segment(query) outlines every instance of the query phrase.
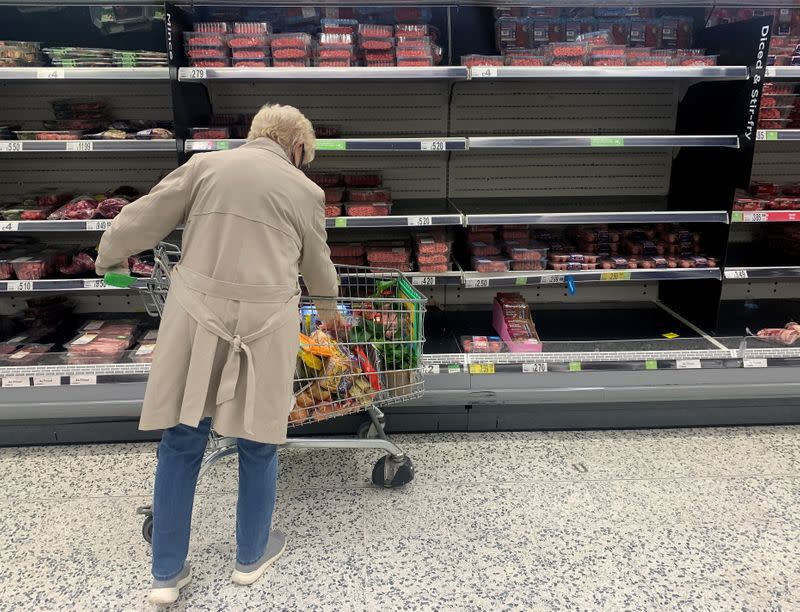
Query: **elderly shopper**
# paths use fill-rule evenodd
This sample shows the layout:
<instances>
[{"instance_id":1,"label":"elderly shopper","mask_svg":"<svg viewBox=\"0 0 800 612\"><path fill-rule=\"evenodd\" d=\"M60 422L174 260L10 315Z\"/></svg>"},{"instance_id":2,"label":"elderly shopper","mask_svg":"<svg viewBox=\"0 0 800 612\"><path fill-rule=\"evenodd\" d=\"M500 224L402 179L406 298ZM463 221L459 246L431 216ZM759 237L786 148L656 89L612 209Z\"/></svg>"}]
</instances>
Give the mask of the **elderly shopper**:
<instances>
[{"instance_id":1,"label":"elderly shopper","mask_svg":"<svg viewBox=\"0 0 800 612\"><path fill-rule=\"evenodd\" d=\"M311 122L291 106L265 105L254 117L246 144L234 150L196 155L161 181L150 194L125 207L102 238L96 265L99 274L125 267L128 257L152 247L183 223L182 260L174 267L141 415L140 430L165 429L159 448L153 505L152 572L154 579L149 601L163 605L174 602L192 577L187 557L195 486L211 426L219 434L238 438L239 492L236 513L237 556L232 581L251 585L284 552L285 536L271 527L277 484L277 446L286 440L287 418L293 403L293 379L298 343L298 272L312 295L331 297L337 295L337 279L326 241L323 192L298 169L314 158L315 138ZM322 319L334 323L335 312L319 311Z\"/></svg>"}]
</instances>

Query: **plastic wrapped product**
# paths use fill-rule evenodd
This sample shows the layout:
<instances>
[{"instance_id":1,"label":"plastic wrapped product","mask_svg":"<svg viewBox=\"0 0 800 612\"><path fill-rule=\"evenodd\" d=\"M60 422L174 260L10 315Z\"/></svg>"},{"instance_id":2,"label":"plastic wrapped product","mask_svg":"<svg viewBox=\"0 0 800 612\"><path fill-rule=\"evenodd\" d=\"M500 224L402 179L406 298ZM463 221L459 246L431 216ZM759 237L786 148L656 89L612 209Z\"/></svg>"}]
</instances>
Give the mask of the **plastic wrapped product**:
<instances>
[{"instance_id":1,"label":"plastic wrapped product","mask_svg":"<svg viewBox=\"0 0 800 612\"><path fill-rule=\"evenodd\" d=\"M360 243L334 243L329 245L332 257L362 257L367 253L364 245Z\"/></svg>"},{"instance_id":2,"label":"plastic wrapped product","mask_svg":"<svg viewBox=\"0 0 800 612\"><path fill-rule=\"evenodd\" d=\"M410 249L401 242L392 242L384 244L378 244L367 246L367 258L371 264L397 264L409 261L411 254Z\"/></svg>"},{"instance_id":3,"label":"plastic wrapped product","mask_svg":"<svg viewBox=\"0 0 800 612\"><path fill-rule=\"evenodd\" d=\"M497 256L473 256L471 260L473 269L478 272L490 273L493 272L505 272L510 270L510 260L508 259Z\"/></svg>"},{"instance_id":4,"label":"plastic wrapped product","mask_svg":"<svg viewBox=\"0 0 800 612\"><path fill-rule=\"evenodd\" d=\"M229 48L226 46L222 46L218 47L191 47L186 49L187 58L200 60L205 59L205 60L212 59L226 59L229 55Z\"/></svg>"},{"instance_id":5,"label":"plastic wrapped product","mask_svg":"<svg viewBox=\"0 0 800 612\"><path fill-rule=\"evenodd\" d=\"M639 267L644 269L667 268L668 266L668 261L666 258L658 256L651 256L639 261Z\"/></svg>"},{"instance_id":6,"label":"plastic wrapped product","mask_svg":"<svg viewBox=\"0 0 800 612\"><path fill-rule=\"evenodd\" d=\"M51 265L49 260L42 257L27 256L17 258L11 261L14 272L18 280L38 280L46 276L51 271Z\"/></svg>"},{"instance_id":7,"label":"plastic wrapped product","mask_svg":"<svg viewBox=\"0 0 800 612\"><path fill-rule=\"evenodd\" d=\"M97 214L102 217L107 219L111 219L116 217L126 205L130 203L127 199L120 197L111 197L100 202L97 207Z\"/></svg>"},{"instance_id":8,"label":"plastic wrapped product","mask_svg":"<svg viewBox=\"0 0 800 612\"><path fill-rule=\"evenodd\" d=\"M516 247L508 249L508 254L511 259L516 262L534 262L546 259L548 250L547 248L533 247L528 248L524 247Z\"/></svg>"},{"instance_id":9,"label":"plastic wrapped product","mask_svg":"<svg viewBox=\"0 0 800 612\"><path fill-rule=\"evenodd\" d=\"M583 269L584 264L577 262L564 262L556 263L551 261L550 264L553 270L564 270L575 271ZM595 266L598 264L592 264Z\"/></svg>"},{"instance_id":10,"label":"plastic wrapped product","mask_svg":"<svg viewBox=\"0 0 800 612\"><path fill-rule=\"evenodd\" d=\"M449 262L445 263L433 264L418 264L418 271L428 273L442 273L447 272L451 270L451 266Z\"/></svg>"},{"instance_id":11,"label":"plastic wrapped product","mask_svg":"<svg viewBox=\"0 0 800 612\"><path fill-rule=\"evenodd\" d=\"M201 59L189 58L189 65L192 67L216 68L223 67L229 67L230 63L229 58L221 59Z\"/></svg>"},{"instance_id":12,"label":"plastic wrapped product","mask_svg":"<svg viewBox=\"0 0 800 612\"><path fill-rule=\"evenodd\" d=\"M500 233L501 238L505 241L512 240L527 240L529 237L529 231L528 227L519 229L506 226L501 228Z\"/></svg>"},{"instance_id":13,"label":"plastic wrapped product","mask_svg":"<svg viewBox=\"0 0 800 612\"><path fill-rule=\"evenodd\" d=\"M270 66L270 61L268 57L263 59L248 59L232 60L232 67L245 68L262 68Z\"/></svg>"},{"instance_id":14,"label":"plastic wrapped product","mask_svg":"<svg viewBox=\"0 0 800 612\"><path fill-rule=\"evenodd\" d=\"M90 332L108 336L126 336L133 337L139 325L137 321L129 319L111 319L107 320L90 320L80 327L80 332Z\"/></svg>"},{"instance_id":15,"label":"plastic wrapped product","mask_svg":"<svg viewBox=\"0 0 800 612\"><path fill-rule=\"evenodd\" d=\"M352 202L391 202L391 194L389 190L384 188L352 188L347 191L349 200Z\"/></svg>"},{"instance_id":16,"label":"plastic wrapped product","mask_svg":"<svg viewBox=\"0 0 800 612\"><path fill-rule=\"evenodd\" d=\"M450 243L444 239L427 234L417 235L416 245L416 249L418 256L431 255L442 255L449 254L450 250Z\"/></svg>"},{"instance_id":17,"label":"plastic wrapped product","mask_svg":"<svg viewBox=\"0 0 800 612\"><path fill-rule=\"evenodd\" d=\"M394 37L394 28L390 25L368 24L363 23L358 25L358 33L361 38L368 39L382 39Z\"/></svg>"},{"instance_id":18,"label":"plastic wrapped product","mask_svg":"<svg viewBox=\"0 0 800 612\"><path fill-rule=\"evenodd\" d=\"M68 202L73 198L73 194L59 193L54 193L50 194L44 194L35 196L36 205L39 207L54 207L59 206Z\"/></svg>"},{"instance_id":19,"label":"plastic wrapped product","mask_svg":"<svg viewBox=\"0 0 800 612\"><path fill-rule=\"evenodd\" d=\"M306 63L302 64L308 66L311 54L309 48L284 47L284 48L273 49L274 65L291 65L290 62L299 63L304 59Z\"/></svg>"},{"instance_id":20,"label":"plastic wrapped product","mask_svg":"<svg viewBox=\"0 0 800 612\"><path fill-rule=\"evenodd\" d=\"M222 22L195 22L193 25L195 31L205 33L227 33L231 31L230 23Z\"/></svg>"},{"instance_id":21,"label":"plastic wrapped product","mask_svg":"<svg viewBox=\"0 0 800 612\"><path fill-rule=\"evenodd\" d=\"M591 48L591 53L592 57L610 56L611 57L625 57L627 48L623 45L604 45Z\"/></svg>"},{"instance_id":22,"label":"plastic wrapped product","mask_svg":"<svg viewBox=\"0 0 800 612\"><path fill-rule=\"evenodd\" d=\"M544 66L548 65L550 58L543 55L513 55L505 55L505 64L509 66Z\"/></svg>"},{"instance_id":23,"label":"plastic wrapped product","mask_svg":"<svg viewBox=\"0 0 800 612\"><path fill-rule=\"evenodd\" d=\"M25 344L14 352L2 357L4 364L8 366L27 366L35 364L43 358L44 354L50 351L54 345L52 344Z\"/></svg>"},{"instance_id":24,"label":"plastic wrapped product","mask_svg":"<svg viewBox=\"0 0 800 612\"><path fill-rule=\"evenodd\" d=\"M359 25L357 21L352 19L322 19L321 22L323 33L338 34L354 34L357 30Z\"/></svg>"},{"instance_id":25,"label":"plastic wrapped product","mask_svg":"<svg viewBox=\"0 0 800 612\"><path fill-rule=\"evenodd\" d=\"M324 188L325 196L325 204L336 204L340 203L343 199L345 191L344 188L338 187L328 187Z\"/></svg>"},{"instance_id":26,"label":"plastic wrapped product","mask_svg":"<svg viewBox=\"0 0 800 612\"><path fill-rule=\"evenodd\" d=\"M348 173L343 175L343 179L346 186L351 187L379 187L382 182L382 178L380 174L368 173Z\"/></svg>"},{"instance_id":27,"label":"plastic wrapped product","mask_svg":"<svg viewBox=\"0 0 800 612\"><path fill-rule=\"evenodd\" d=\"M328 218L338 217L342 215L342 206L338 204L325 204L325 217Z\"/></svg>"},{"instance_id":28,"label":"plastic wrapped product","mask_svg":"<svg viewBox=\"0 0 800 612\"><path fill-rule=\"evenodd\" d=\"M75 199L64 205L49 215L48 219L53 220L60 220L64 219L77 220L85 220L94 218L97 212L98 202L90 197L83 196Z\"/></svg>"},{"instance_id":29,"label":"plastic wrapped product","mask_svg":"<svg viewBox=\"0 0 800 612\"><path fill-rule=\"evenodd\" d=\"M589 61L590 65L596 66L617 67L627 66L627 59L623 56L592 55Z\"/></svg>"},{"instance_id":30,"label":"plastic wrapped product","mask_svg":"<svg viewBox=\"0 0 800 612\"><path fill-rule=\"evenodd\" d=\"M587 44L593 46L602 46L611 44L613 41L612 32L609 30L600 30L581 34L576 37L574 42Z\"/></svg>"},{"instance_id":31,"label":"plastic wrapped product","mask_svg":"<svg viewBox=\"0 0 800 612\"><path fill-rule=\"evenodd\" d=\"M609 257L601 260L599 265L603 269L626 269L629 267L629 263L627 259L622 257Z\"/></svg>"},{"instance_id":32,"label":"plastic wrapped product","mask_svg":"<svg viewBox=\"0 0 800 612\"><path fill-rule=\"evenodd\" d=\"M395 35L399 37L414 38L420 38L429 36L430 32L429 26L426 24L395 24Z\"/></svg>"},{"instance_id":33,"label":"plastic wrapped product","mask_svg":"<svg viewBox=\"0 0 800 612\"><path fill-rule=\"evenodd\" d=\"M365 266L366 262L364 255L351 257L345 256L336 256L332 255L331 258L333 263L338 265L353 266Z\"/></svg>"},{"instance_id":34,"label":"plastic wrapped product","mask_svg":"<svg viewBox=\"0 0 800 612\"><path fill-rule=\"evenodd\" d=\"M553 43L548 46L548 53L553 56L554 61L569 58L580 58L581 60L587 55L588 47L586 44L578 42L573 42L571 43Z\"/></svg>"},{"instance_id":35,"label":"plastic wrapped product","mask_svg":"<svg viewBox=\"0 0 800 612\"><path fill-rule=\"evenodd\" d=\"M231 54L232 60L259 60L268 63L271 57L268 51L264 49L232 49Z\"/></svg>"},{"instance_id":36,"label":"plastic wrapped product","mask_svg":"<svg viewBox=\"0 0 800 612\"><path fill-rule=\"evenodd\" d=\"M131 361L138 363L151 363L153 358L153 354L156 346L156 342L142 342L131 355Z\"/></svg>"},{"instance_id":37,"label":"plastic wrapped product","mask_svg":"<svg viewBox=\"0 0 800 612\"><path fill-rule=\"evenodd\" d=\"M392 206L391 202L349 202L344 204L347 216L355 217L374 216L386 216L390 215Z\"/></svg>"},{"instance_id":38,"label":"plastic wrapped product","mask_svg":"<svg viewBox=\"0 0 800 612\"><path fill-rule=\"evenodd\" d=\"M321 59L317 58L314 63L315 66L323 68L339 68L350 67L355 65L353 61L349 59L341 59L343 60L335 59L336 60L328 59Z\"/></svg>"},{"instance_id":39,"label":"plastic wrapped product","mask_svg":"<svg viewBox=\"0 0 800 612\"><path fill-rule=\"evenodd\" d=\"M420 267L424 266L448 264L450 263L449 252L447 253L427 254L417 253L416 258Z\"/></svg>"},{"instance_id":40,"label":"plastic wrapped product","mask_svg":"<svg viewBox=\"0 0 800 612\"><path fill-rule=\"evenodd\" d=\"M717 65L718 55L708 55L706 56L694 56L680 57L676 58L679 65L682 66L713 66Z\"/></svg>"},{"instance_id":41,"label":"plastic wrapped product","mask_svg":"<svg viewBox=\"0 0 800 612\"><path fill-rule=\"evenodd\" d=\"M190 139L226 139L230 138L230 130L226 127L195 127L190 129Z\"/></svg>"},{"instance_id":42,"label":"plastic wrapped product","mask_svg":"<svg viewBox=\"0 0 800 612\"><path fill-rule=\"evenodd\" d=\"M547 259L541 259L537 261L511 261L511 271L536 271L545 270L547 267Z\"/></svg>"},{"instance_id":43,"label":"plastic wrapped product","mask_svg":"<svg viewBox=\"0 0 800 612\"><path fill-rule=\"evenodd\" d=\"M507 352L508 349L502 339L498 336L461 336L461 343L465 353L494 353Z\"/></svg>"},{"instance_id":44,"label":"plastic wrapped product","mask_svg":"<svg viewBox=\"0 0 800 612\"><path fill-rule=\"evenodd\" d=\"M633 57L627 56L627 65L632 66L670 66L674 64L674 58L665 56L651 56Z\"/></svg>"},{"instance_id":45,"label":"plastic wrapped product","mask_svg":"<svg viewBox=\"0 0 800 612\"><path fill-rule=\"evenodd\" d=\"M352 46L348 47L320 47L317 51L317 58L321 60L347 60L351 61L356 57Z\"/></svg>"},{"instance_id":46,"label":"plastic wrapped product","mask_svg":"<svg viewBox=\"0 0 800 612\"><path fill-rule=\"evenodd\" d=\"M138 276L149 276L152 274L154 267L154 258L152 254L141 254L129 258L128 262L131 273Z\"/></svg>"},{"instance_id":47,"label":"plastic wrapped product","mask_svg":"<svg viewBox=\"0 0 800 612\"><path fill-rule=\"evenodd\" d=\"M477 256L495 256L500 255L501 249L497 244L489 243L485 243L481 241L473 241L469 243L469 250L472 255Z\"/></svg>"},{"instance_id":48,"label":"plastic wrapped product","mask_svg":"<svg viewBox=\"0 0 800 612\"><path fill-rule=\"evenodd\" d=\"M303 33L283 33L279 34L273 34L271 40L271 45L274 53L275 49L288 48L293 48L306 49L310 47L312 43L312 38L309 34Z\"/></svg>"},{"instance_id":49,"label":"plastic wrapped product","mask_svg":"<svg viewBox=\"0 0 800 612\"><path fill-rule=\"evenodd\" d=\"M263 35L254 35L234 34L232 35L226 36L226 43L231 50L237 49L254 48L261 49L268 48L270 44L270 40L269 36Z\"/></svg>"},{"instance_id":50,"label":"plastic wrapped product","mask_svg":"<svg viewBox=\"0 0 800 612\"><path fill-rule=\"evenodd\" d=\"M226 38L223 33L201 32L193 31L195 32L184 32L184 42L187 48L200 47L223 47L226 42Z\"/></svg>"},{"instance_id":51,"label":"plastic wrapped product","mask_svg":"<svg viewBox=\"0 0 800 612\"><path fill-rule=\"evenodd\" d=\"M62 274L69 276L73 276L81 274L94 273L95 269L95 262L89 253L81 252L72 257L72 261L69 265L60 267L59 270Z\"/></svg>"},{"instance_id":52,"label":"plastic wrapped product","mask_svg":"<svg viewBox=\"0 0 800 612\"><path fill-rule=\"evenodd\" d=\"M461 65L469 67L492 66L501 66L505 65L505 60L503 56L490 56L486 55L470 54L461 57Z\"/></svg>"}]
</instances>

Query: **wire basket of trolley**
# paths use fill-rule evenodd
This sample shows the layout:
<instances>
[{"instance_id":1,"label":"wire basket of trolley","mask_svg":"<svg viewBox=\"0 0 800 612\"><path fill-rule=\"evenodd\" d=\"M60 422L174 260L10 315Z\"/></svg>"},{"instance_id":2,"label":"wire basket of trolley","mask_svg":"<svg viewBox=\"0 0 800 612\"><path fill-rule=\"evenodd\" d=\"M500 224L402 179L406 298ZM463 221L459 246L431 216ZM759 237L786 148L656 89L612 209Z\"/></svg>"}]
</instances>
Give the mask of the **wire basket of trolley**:
<instances>
[{"instance_id":1,"label":"wire basket of trolley","mask_svg":"<svg viewBox=\"0 0 800 612\"><path fill-rule=\"evenodd\" d=\"M359 429L358 438L291 438L283 446L299 448L356 448L385 450L386 454L377 461L372 472L372 483L385 487L400 487L413 479L414 469L410 458L385 436L382 407L420 397L424 390L421 370L424 339L424 321L426 298L418 292L405 276L397 270L346 266L336 266L340 281L339 298L301 297L298 313L298 350L294 381L294 405L289 415L289 428L362 412L370 417ZM147 313L156 318L162 315L170 285L171 268L181 257L180 247L162 242L154 251L153 267L149 277L135 279L127 275L107 274L106 281L110 286L137 287L143 296ZM212 431L199 476L221 458L236 452L236 438L221 437ZM327 329L320 325L318 308L338 310L335 329ZM152 532L152 508L148 506L138 509L145 517L142 534L148 542Z\"/></svg>"}]
</instances>

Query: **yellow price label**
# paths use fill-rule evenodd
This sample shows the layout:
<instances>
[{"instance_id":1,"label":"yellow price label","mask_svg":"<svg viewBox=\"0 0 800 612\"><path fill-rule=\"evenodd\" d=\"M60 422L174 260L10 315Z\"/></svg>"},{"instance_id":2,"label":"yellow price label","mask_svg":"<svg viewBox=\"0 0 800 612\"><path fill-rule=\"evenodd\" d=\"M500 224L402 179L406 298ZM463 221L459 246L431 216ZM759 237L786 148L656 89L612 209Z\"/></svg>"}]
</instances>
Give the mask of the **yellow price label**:
<instances>
[{"instance_id":1,"label":"yellow price label","mask_svg":"<svg viewBox=\"0 0 800 612\"><path fill-rule=\"evenodd\" d=\"M666 333L662 334L662 336L668 339L674 339L680 337L679 334L677 334L673 332L668 332L670 333Z\"/></svg>"},{"instance_id":2,"label":"yellow price label","mask_svg":"<svg viewBox=\"0 0 800 612\"><path fill-rule=\"evenodd\" d=\"M469 370L471 374L495 374L495 364L491 363L476 363L474 364L470 364Z\"/></svg>"},{"instance_id":3,"label":"yellow price label","mask_svg":"<svg viewBox=\"0 0 800 612\"><path fill-rule=\"evenodd\" d=\"M615 281L630 280L631 276L631 271L616 271L614 272L603 272L600 277L601 281Z\"/></svg>"}]
</instances>

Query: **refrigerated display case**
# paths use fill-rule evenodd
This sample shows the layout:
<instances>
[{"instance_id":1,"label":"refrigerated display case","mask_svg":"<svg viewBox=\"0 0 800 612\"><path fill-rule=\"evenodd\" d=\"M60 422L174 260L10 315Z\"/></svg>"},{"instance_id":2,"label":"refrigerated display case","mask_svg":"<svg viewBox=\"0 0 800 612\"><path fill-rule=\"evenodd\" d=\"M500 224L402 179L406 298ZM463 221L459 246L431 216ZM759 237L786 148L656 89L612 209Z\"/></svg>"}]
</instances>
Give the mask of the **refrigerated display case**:
<instances>
[{"instance_id":1,"label":"refrigerated display case","mask_svg":"<svg viewBox=\"0 0 800 612\"><path fill-rule=\"evenodd\" d=\"M308 175L326 190L329 238L340 264L396 265L427 297L424 398L387 410L388 428L396 431L638 426L798 421L800 346L777 344L755 334L800 319L800 264L792 190L800 178L800 130L794 127L800 68L791 40L800 44L800 11L787 2L760 9L676 2L647 2L635 10L612 2L570 6L494 6L474 3L284 7L270 3L149 5L163 11L165 22L117 35L94 24L89 7L59 7L58 12L22 13L0 1L0 39L28 38L39 45L0 45L0 78L8 104L0 112L0 343L10 351L0 355L0 442L132 438L143 395L154 325L143 314L136 287L113 289L91 274L91 249L121 207L189 157L242 145L250 116L265 102L293 104L305 112L318 130L318 155ZM137 324L130 346L80 363L74 345L88 320L133 319ZM519 294L532 321L496 316L497 294ZM311 431L354 431L359 422L346 419L311 426ZM70 131L68 140L26 138L24 133ZM152 262L145 253L129 263L145 277ZM52 213L73 203L73 216ZM53 344L44 354L24 348Z\"/></svg>"}]
</instances>

